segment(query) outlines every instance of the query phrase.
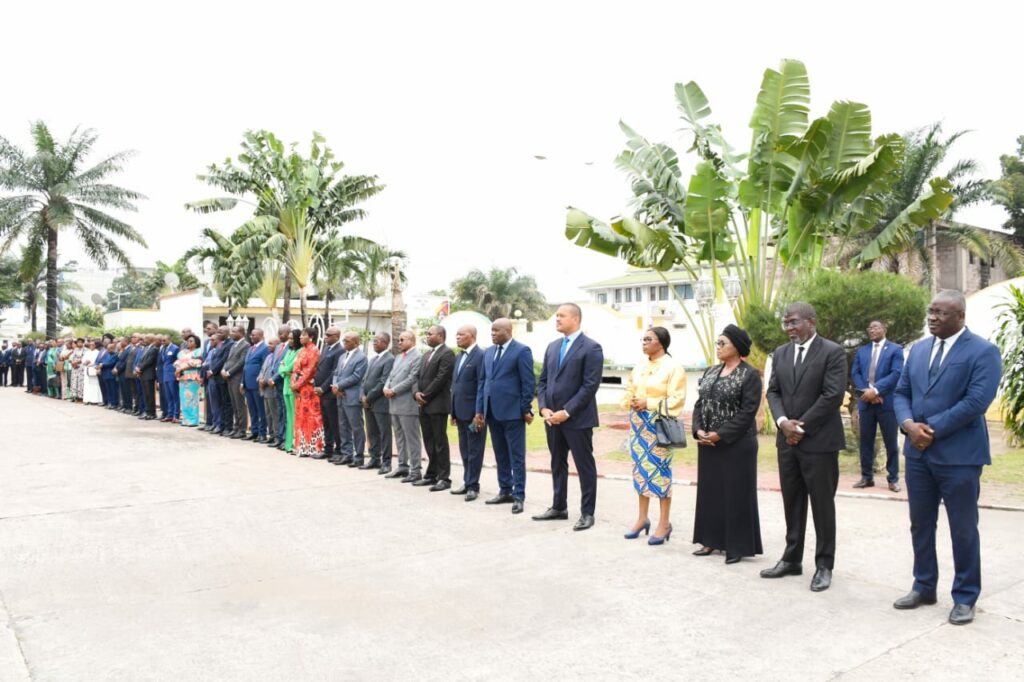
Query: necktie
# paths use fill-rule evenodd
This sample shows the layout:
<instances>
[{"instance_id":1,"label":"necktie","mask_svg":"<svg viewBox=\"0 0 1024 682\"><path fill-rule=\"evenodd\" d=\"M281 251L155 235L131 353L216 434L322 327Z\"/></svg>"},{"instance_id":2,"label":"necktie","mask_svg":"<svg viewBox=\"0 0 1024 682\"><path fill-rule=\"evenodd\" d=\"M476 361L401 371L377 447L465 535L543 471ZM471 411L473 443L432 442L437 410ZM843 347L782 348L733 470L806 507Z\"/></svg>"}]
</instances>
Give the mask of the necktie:
<instances>
[{"instance_id":1,"label":"necktie","mask_svg":"<svg viewBox=\"0 0 1024 682\"><path fill-rule=\"evenodd\" d=\"M793 368L794 382L797 375L797 371L803 360L804 352L804 346L798 346L798 354Z\"/></svg>"},{"instance_id":2,"label":"necktie","mask_svg":"<svg viewBox=\"0 0 1024 682\"><path fill-rule=\"evenodd\" d=\"M498 345L497 349L493 363L492 363L495 368L501 359L503 350L503 346Z\"/></svg>"},{"instance_id":3,"label":"necktie","mask_svg":"<svg viewBox=\"0 0 1024 682\"><path fill-rule=\"evenodd\" d=\"M343 368L347 367L347 364L349 360L351 355L351 351L347 351L343 360L342 365Z\"/></svg>"},{"instance_id":4,"label":"necktie","mask_svg":"<svg viewBox=\"0 0 1024 682\"><path fill-rule=\"evenodd\" d=\"M880 344L876 343L873 348L871 360L868 373L868 383L873 384L875 380L878 355L880 351Z\"/></svg>"},{"instance_id":5,"label":"necktie","mask_svg":"<svg viewBox=\"0 0 1024 682\"><path fill-rule=\"evenodd\" d=\"M560 350L559 357L559 369L562 365L569 346L570 341L567 335L563 340Z\"/></svg>"},{"instance_id":6,"label":"necktie","mask_svg":"<svg viewBox=\"0 0 1024 682\"><path fill-rule=\"evenodd\" d=\"M465 352L461 355L457 369L456 374L457 375L461 374L461 371L465 363L468 356L468 352Z\"/></svg>"},{"instance_id":7,"label":"necktie","mask_svg":"<svg viewBox=\"0 0 1024 682\"><path fill-rule=\"evenodd\" d=\"M944 348L944 339L940 339L938 350L933 359L928 374L929 384L933 382L937 376L939 372L943 358Z\"/></svg>"}]
</instances>

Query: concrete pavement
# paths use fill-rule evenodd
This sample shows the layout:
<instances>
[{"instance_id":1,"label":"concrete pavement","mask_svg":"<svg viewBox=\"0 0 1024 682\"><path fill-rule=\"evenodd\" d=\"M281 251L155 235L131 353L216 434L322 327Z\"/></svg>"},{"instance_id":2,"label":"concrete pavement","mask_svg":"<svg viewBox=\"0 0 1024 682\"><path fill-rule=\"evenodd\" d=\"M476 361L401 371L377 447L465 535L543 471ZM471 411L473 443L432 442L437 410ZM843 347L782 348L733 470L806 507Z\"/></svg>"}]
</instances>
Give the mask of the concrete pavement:
<instances>
[{"instance_id":1,"label":"concrete pavement","mask_svg":"<svg viewBox=\"0 0 1024 682\"><path fill-rule=\"evenodd\" d=\"M661 548L621 538L635 514L635 496L628 481L601 480L595 529L573 534L570 522L540 523L528 519L550 503L550 476L530 473L525 515L402 484L366 472L332 466L166 424L138 421L105 410L27 396L16 389L0 389L0 481L0 680L97 680L604 679L655 676L679 679L753 678L758 679L1020 679L1024 674L1024 583L1019 512L981 511L984 587L975 624L959 628L946 624L952 568L947 528L940 522L940 603L911 612L896 612L890 603L911 585L909 527L905 504L866 499L838 498L839 548L833 588L818 595L807 590L811 574L769 582L757 576L781 554L784 527L778 493L760 496L765 556L726 567L721 557L693 558L689 544L695 488L679 486L674 499L675 535ZM493 470L484 470L484 496L496 490ZM578 505L578 485L570 481L570 508ZM807 566L813 565L813 532L809 529Z\"/></svg>"}]
</instances>

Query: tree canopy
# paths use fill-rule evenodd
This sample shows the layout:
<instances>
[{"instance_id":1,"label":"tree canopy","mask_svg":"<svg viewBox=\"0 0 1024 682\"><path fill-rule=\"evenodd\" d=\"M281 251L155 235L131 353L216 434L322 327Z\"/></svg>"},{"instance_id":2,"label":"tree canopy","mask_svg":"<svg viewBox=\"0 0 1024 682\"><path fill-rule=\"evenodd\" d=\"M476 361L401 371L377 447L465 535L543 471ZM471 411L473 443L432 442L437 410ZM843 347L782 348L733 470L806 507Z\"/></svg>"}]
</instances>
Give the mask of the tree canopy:
<instances>
[{"instance_id":1,"label":"tree canopy","mask_svg":"<svg viewBox=\"0 0 1024 682\"><path fill-rule=\"evenodd\" d=\"M513 317L517 309L523 318L529 320L545 319L551 315L552 311L543 294L539 291L535 279L528 275L519 275L517 268L492 268L487 273L475 268L461 278L453 281L451 285L453 304L478 311L493 320L502 317Z\"/></svg>"}]
</instances>

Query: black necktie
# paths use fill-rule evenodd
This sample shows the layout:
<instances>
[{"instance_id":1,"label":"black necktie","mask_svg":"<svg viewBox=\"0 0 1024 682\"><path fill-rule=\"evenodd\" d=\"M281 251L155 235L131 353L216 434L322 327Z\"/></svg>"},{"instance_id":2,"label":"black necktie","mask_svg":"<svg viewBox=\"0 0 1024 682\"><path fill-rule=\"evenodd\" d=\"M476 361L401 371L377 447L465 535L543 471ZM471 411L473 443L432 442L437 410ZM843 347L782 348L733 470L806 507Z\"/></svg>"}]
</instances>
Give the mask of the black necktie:
<instances>
[{"instance_id":1,"label":"black necktie","mask_svg":"<svg viewBox=\"0 0 1024 682\"><path fill-rule=\"evenodd\" d=\"M493 363L493 365L495 368L498 364L502 356L503 346L499 345L497 349Z\"/></svg>"},{"instance_id":2,"label":"black necktie","mask_svg":"<svg viewBox=\"0 0 1024 682\"><path fill-rule=\"evenodd\" d=\"M929 380L929 384L933 382L937 376L941 367L942 357L943 359L944 343L944 339L940 339L938 350L934 357L930 366L928 376Z\"/></svg>"},{"instance_id":3,"label":"black necktie","mask_svg":"<svg viewBox=\"0 0 1024 682\"><path fill-rule=\"evenodd\" d=\"M803 346L798 346L798 353L796 361L794 365L793 370L794 382L796 379L797 371L803 360L804 348Z\"/></svg>"}]
</instances>

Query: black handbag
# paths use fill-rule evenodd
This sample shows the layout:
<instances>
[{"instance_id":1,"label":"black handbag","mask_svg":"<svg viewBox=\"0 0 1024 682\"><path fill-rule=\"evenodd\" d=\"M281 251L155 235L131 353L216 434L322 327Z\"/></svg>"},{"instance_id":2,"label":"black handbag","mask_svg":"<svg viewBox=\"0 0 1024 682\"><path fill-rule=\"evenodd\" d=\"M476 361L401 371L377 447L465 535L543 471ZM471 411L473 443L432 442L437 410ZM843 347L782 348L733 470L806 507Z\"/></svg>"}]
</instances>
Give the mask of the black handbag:
<instances>
[{"instance_id":1,"label":"black handbag","mask_svg":"<svg viewBox=\"0 0 1024 682\"><path fill-rule=\"evenodd\" d=\"M677 418L669 415L665 407L664 400L659 407L655 424L655 428L658 446L673 448L685 448L687 445L685 425L682 418Z\"/></svg>"}]
</instances>

